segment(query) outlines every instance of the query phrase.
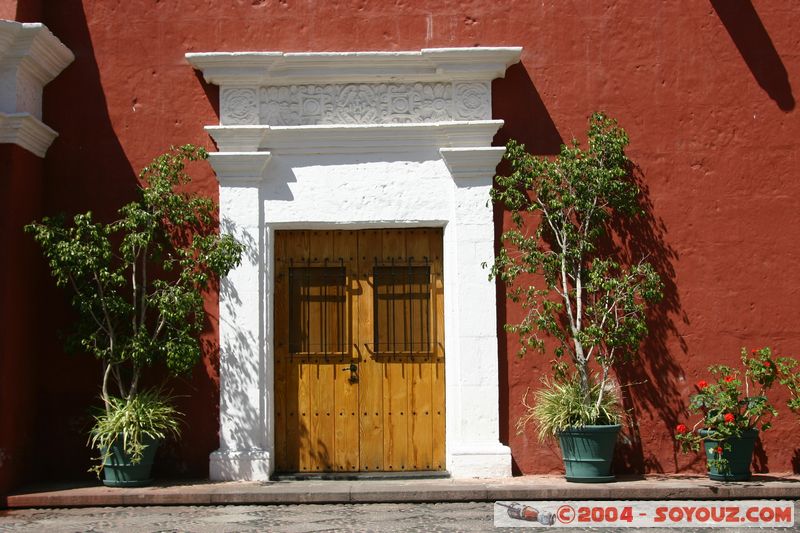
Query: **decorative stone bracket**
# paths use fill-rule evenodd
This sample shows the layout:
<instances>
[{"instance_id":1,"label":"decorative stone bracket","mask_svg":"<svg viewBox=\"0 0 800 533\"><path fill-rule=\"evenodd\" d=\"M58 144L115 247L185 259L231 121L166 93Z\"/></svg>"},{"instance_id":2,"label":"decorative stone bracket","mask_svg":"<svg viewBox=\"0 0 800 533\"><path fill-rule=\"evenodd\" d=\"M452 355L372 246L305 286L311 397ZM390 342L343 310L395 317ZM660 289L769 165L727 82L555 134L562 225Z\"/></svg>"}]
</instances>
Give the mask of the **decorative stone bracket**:
<instances>
[{"instance_id":1,"label":"decorative stone bracket","mask_svg":"<svg viewBox=\"0 0 800 533\"><path fill-rule=\"evenodd\" d=\"M462 48L396 52L316 53L251 52L186 54L187 59L210 82L220 86L221 125L205 127L220 150L209 157L220 182L220 214L222 230L232 233L249 245L246 259L223 281L220 296L220 447L210 458L211 479L267 479L274 469L274 405L273 340L274 232L280 229L444 226L445 371L446 391L446 468L455 477L502 477L512 475L510 450L499 442L499 400L495 289L481 265L494 257L493 209L487 203L495 168L505 148L490 146L502 122L491 118L491 81L520 59L521 48Z\"/></svg>"},{"instance_id":2,"label":"decorative stone bracket","mask_svg":"<svg viewBox=\"0 0 800 533\"><path fill-rule=\"evenodd\" d=\"M42 158L58 133L42 123L42 88L59 74L74 59L74 55L41 23L22 23L0 19L0 143L15 143Z\"/></svg>"}]
</instances>

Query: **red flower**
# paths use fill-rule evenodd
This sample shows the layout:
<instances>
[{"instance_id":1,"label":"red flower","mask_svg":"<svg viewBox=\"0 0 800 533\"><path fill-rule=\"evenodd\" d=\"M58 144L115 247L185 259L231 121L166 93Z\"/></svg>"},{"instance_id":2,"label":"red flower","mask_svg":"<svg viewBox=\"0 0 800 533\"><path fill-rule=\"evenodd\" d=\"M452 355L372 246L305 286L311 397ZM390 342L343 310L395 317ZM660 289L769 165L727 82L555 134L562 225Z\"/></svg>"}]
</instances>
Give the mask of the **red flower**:
<instances>
[{"instance_id":1,"label":"red flower","mask_svg":"<svg viewBox=\"0 0 800 533\"><path fill-rule=\"evenodd\" d=\"M756 354L757 353L757 349L752 349L751 352L752 354Z\"/></svg>"},{"instance_id":2,"label":"red flower","mask_svg":"<svg viewBox=\"0 0 800 533\"><path fill-rule=\"evenodd\" d=\"M733 422L735 418L733 414L729 413L727 413L724 415L724 419L726 423L731 423Z\"/></svg>"},{"instance_id":3,"label":"red flower","mask_svg":"<svg viewBox=\"0 0 800 533\"><path fill-rule=\"evenodd\" d=\"M682 434L687 432L687 426L684 424L678 424L676 427L676 429L677 433Z\"/></svg>"},{"instance_id":4,"label":"red flower","mask_svg":"<svg viewBox=\"0 0 800 533\"><path fill-rule=\"evenodd\" d=\"M705 380L701 380L696 383L697 388L701 390L705 389L708 385L708 384Z\"/></svg>"},{"instance_id":5,"label":"red flower","mask_svg":"<svg viewBox=\"0 0 800 533\"><path fill-rule=\"evenodd\" d=\"M771 365L772 364L768 361L765 361L764 364L765 367L769 368Z\"/></svg>"},{"instance_id":6,"label":"red flower","mask_svg":"<svg viewBox=\"0 0 800 533\"><path fill-rule=\"evenodd\" d=\"M733 376L725 376L724 381L728 383L733 382L735 379L735 377Z\"/></svg>"},{"instance_id":7,"label":"red flower","mask_svg":"<svg viewBox=\"0 0 800 533\"><path fill-rule=\"evenodd\" d=\"M717 446L716 451L718 454L722 454L724 450L723 449L722 447L718 447Z\"/></svg>"}]
</instances>

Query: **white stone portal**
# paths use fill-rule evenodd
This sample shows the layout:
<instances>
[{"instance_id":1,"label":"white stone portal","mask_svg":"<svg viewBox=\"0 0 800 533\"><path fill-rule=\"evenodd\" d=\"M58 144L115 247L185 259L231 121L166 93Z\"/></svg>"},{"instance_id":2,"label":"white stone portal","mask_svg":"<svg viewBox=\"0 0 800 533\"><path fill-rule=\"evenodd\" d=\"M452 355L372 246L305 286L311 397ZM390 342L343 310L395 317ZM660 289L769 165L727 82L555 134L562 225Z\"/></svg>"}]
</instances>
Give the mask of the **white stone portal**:
<instances>
[{"instance_id":1,"label":"white stone portal","mask_svg":"<svg viewBox=\"0 0 800 533\"><path fill-rule=\"evenodd\" d=\"M221 125L206 127L220 150L209 157L220 183L220 215L222 230L233 234L249 247L242 264L222 281L220 295L220 447L210 458L211 480L266 480L274 469L274 409L273 340L274 232L278 229L428 227L444 227L445 374L446 386L446 468L454 478L511 476L511 450L499 442L499 402L495 288L482 264L493 262L494 230L489 194L495 170L505 148L490 146L503 121L491 120L491 81L520 59L521 48L426 49L418 52L291 53L265 52L187 54L187 59L209 82L220 85Z\"/></svg>"}]
</instances>

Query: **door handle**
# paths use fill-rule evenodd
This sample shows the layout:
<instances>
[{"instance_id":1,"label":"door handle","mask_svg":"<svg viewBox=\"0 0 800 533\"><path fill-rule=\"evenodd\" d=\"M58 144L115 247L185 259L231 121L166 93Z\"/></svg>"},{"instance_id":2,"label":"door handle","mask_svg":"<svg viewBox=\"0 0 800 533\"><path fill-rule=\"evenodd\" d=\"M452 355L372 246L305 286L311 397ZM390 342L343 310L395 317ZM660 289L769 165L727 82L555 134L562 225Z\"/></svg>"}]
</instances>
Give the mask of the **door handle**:
<instances>
[{"instance_id":1,"label":"door handle","mask_svg":"<svg viewBox=\"0 0 800 533\"><path fill-rule=\"evenodd\" d=\"M358 367L356 363L352 363L348 366L343 368L342 371L350 371L350 375L349 380L350 383L358 383Z\"/></svg>"}]
</instances>

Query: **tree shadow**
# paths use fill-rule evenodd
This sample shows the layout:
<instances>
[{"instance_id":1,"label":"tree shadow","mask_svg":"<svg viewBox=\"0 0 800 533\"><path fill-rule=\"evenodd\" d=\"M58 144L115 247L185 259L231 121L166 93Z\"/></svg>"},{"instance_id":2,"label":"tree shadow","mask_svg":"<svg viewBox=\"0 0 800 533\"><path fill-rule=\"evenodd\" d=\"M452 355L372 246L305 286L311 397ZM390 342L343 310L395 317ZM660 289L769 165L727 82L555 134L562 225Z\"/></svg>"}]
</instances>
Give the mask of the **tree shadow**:
<instances>
[{"instance_id":1,"label":"tree shadow","mask_svg":"<svg viewBox=\"0 0 800 533\"><path fill-rule=\"evenodd\" d=\"M781 110L789 112L795 108L795 101L786 69L770 37L750 0L743 0L735 2L728 0L710 0L711 4L740 53L757 82L776 103Z\"/></svg>"},{"instance_id":2,"label":"tree shadow","mask_svg":"<svg viewBox=\"0 0 800 533\"><path fill-rule=\"evenodd\" d=\"M614 236L614 254L625 264L634 264L641 260L649 262L659 275L663 284L663 300L648 307L647 316L648 332L635 360L630 363L617 365L615 369L620 382L628 391L623 396L624 407L630 416L628 432L629 442L619 447L617 466L625 473L663 472L663 468L653 452L645 455L640 432L640 418L645 414L653 416L660 420L665 432L671 435L678 420L686 416L683 401L676 385L683 373L682 368L670 351L674 341L685 356L688 352L688 346L681 336L677 323L689 324L689 320L681 305L673 262L678 260L678 254L666 240L667 228L663 220L656 213L646 178L640 166L631 165L631 177L640 189L638 200L640 212L637 216L613 218L611 226ZM677 466L677 445L673 442L673 458Z\"/></svg>"}]
</instances>

